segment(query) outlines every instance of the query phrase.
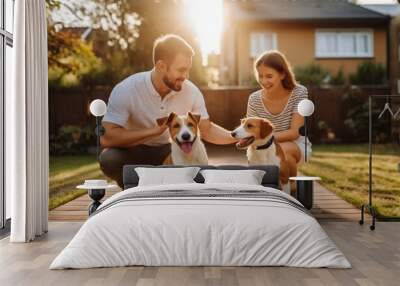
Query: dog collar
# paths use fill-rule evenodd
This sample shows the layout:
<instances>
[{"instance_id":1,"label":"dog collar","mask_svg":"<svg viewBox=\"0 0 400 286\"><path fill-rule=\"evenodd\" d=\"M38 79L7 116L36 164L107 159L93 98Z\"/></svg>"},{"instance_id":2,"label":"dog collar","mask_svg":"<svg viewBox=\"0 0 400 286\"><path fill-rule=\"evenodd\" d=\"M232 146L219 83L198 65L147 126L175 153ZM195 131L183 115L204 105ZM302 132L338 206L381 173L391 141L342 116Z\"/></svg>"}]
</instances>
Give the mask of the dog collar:
<instances>
[{"instance_id":1,"label":"dog collar","mask_svg":"<svg viewBox=\"0 0 400 286\"><path fill-rule=\"evenodd\" d=\"M274 136L272 136L268 142L266 144L259 146L256 147L257 150L265 149L269 148L272 144L274 140Z\"/></svg>"}]
</instances>

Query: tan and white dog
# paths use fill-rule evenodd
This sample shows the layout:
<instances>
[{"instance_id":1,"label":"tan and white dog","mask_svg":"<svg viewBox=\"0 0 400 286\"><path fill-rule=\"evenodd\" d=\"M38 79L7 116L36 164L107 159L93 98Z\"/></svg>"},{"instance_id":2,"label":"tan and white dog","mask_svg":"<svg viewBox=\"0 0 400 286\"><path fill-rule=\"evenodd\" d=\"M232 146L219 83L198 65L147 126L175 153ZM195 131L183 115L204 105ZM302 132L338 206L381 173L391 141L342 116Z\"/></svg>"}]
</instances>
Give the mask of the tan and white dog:
<instances>
[{"instance_id":1,"label":"tan and white dog","mask_svg":"<svg viewBox=\"0 0 400 286\"><path fill-rule=\"evenodd\" d=\"M171 149L171 155L165 160L164 164L183 165L208 165L208 156L204 145L201 139L199 129L200 115L190 113L189 111L186 115L179 116L173 112L167 117L156 119L159 126L166 124L168 127L170 135Z\"/></svg>"},{"instance_id":2,"label":"tan and white dog","mask_svg":"<svg viewBox=\"0 0 400 286\"><path fill-rule=\"evenodd\" d=\"M282 189L286 192L290 192L290 185L288 185L289 177L291 176L295 176L295 174L290 174L290 170L284 153L281 146L274 139L274 126L269 120L257 117L249 117L241 120L241 125L232 131L231 135L235 138L239 140L236 145L239 149L247 149L248 165L277 165L280 169L280 181Z\"/></svg>"}]
</instances>

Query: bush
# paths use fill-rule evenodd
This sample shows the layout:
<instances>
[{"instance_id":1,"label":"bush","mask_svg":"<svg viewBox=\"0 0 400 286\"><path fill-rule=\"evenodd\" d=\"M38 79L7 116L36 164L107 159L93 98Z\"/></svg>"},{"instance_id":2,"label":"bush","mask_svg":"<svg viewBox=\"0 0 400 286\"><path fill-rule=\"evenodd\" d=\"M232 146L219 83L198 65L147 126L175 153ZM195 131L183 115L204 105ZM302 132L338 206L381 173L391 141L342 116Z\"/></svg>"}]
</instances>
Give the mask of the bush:
<instances>
[{"instance_id":1,"label":"bush","mask_svg":"<svg viewBox=\"0 0 400 286\"><path fill-rule=\"evenodd\" d=\"M327 83L330 79L330 77L329 72L324 69L319 65L314 63L309 64L303 67L296 67L294 70L295 76L296 74L296 78L301 84L310 85L320 85L323 83Z\"/></svg>"},{"instance_id":2,"label":"bush","mask_svg":"<svg viewBox=\"0 0 400 286\"><path fill-rule=\"evenodd\" d=\"M359 89L354 90L350 89L345 95L343 104L349 107L347 111L346 118L344 123L347 128L347 132L349 132L353 138L354 142L368 142L369 128L369 105L367 97L363 97ZM374 143L386 143L390 138L388 127L389 125L388 118L385 116L378 120L378 116L382 110L383 106L381 102L373 101L372 104L372 125L373 132L372 134Z\"/></svg>"},{"instance_id":3,"label":"bush","mask_svg":"<svg viewBox=\"0 0 400 286\"><path fill-rule=\"evenodd\" d=\"M386 75L386 71L385 67L381 64L370 61L364 61L358 66L357 71L349 76L350 83L354 85L378 85L387 83Z\"/></svg>"},{"instance_id":4,"label":"bush","mask_svg":"<svg viewBox=\"0 0 400 286\"><path fill-rule=\"evenodd\" d=\"M94 127L89 125L82 128L78 126L72 125L64 125L59 129L58 134L50 137L50 155L69 155L86 154L89 146L95 145L96 137L94 131Z\"/></svg>"},{"instance_id":5,"label":"bush","mask_svg":"<svg viewBox=\"0 0 400 286\"><path fill-rule=\"evenodd\" d=\"M340 68L335 76L332 77L330 81L330 84L335 85L344 85L346 80L345 79L343 69L341 66Z\"/></svg>"},{"instance_id":6,"label":"bush","mask_svg":"<svg viewBox=\"0 0 400 286\"><path fill-rule=\"evenodd\" d=\"M103 65L102 65L95 68L90 72L83 74L80 80L80 85L86 88L89 88L97 86L106 85L114 85L119 80L121 80L116 78L117 74L111 70L109 66Z\"/></svg>"}]
</instances>

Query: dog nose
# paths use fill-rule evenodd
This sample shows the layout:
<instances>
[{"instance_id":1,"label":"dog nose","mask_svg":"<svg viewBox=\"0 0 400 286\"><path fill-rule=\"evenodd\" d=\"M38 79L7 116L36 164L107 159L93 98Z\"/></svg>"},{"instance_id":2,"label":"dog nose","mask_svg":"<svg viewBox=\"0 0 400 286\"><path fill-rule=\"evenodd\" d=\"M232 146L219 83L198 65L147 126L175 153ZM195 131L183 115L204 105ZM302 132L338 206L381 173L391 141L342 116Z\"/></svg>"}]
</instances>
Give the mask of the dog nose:
<instances>
[{"instance_id":1,"label":"dog nose","mask_svg":"<svg viewBox=\"0 0 400 286\"><path fill-rule=\"evenodd\" d=\"M190 134L188 133L183 133L181 137L182 137L182 139L186 141L190 139Z\"/></svg>"},{"instance_id":2,"label":"dog nose","mask_svg":"<svg viewBox=\"0 0 400 286\"><path fill-rule=\"evenodd\" d=\"M234 137L236 136L236 132L232 131L234 132L231 132L231 136Z\"/></svg>"}]
</instances>

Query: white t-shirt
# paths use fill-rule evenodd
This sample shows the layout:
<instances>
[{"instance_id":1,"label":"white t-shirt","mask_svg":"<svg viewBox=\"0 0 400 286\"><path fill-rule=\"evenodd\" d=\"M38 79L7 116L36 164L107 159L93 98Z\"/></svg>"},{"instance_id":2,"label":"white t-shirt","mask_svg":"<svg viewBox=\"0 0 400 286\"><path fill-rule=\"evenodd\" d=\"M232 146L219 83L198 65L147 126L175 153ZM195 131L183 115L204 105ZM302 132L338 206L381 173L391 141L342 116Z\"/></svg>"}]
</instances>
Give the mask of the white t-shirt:
<instances>
[{"instance_id":1,"label":"white t-shirt","mask_svg":"<svg viewBox=\"0 0 400 286\"><path fill-rule=\"evenodd\" d=\"M131 130L141 130L151 128L157 126L156 119L168 116L170 112L174 112L179 115L183 115L190 111L193 113L200 114L202 119L209 119L202 93L191 81L185 80L180 91L172 91L162 99L158 92L155 89L151 80L151 71L147 71L132 75L119 83L114 87L108 101L107 111L103 118L103 122L110 122L121 126ZM145 142L146 145L156 146L168 143L169 134L167 129L163 134Z\"/></svg>"}]
</instances>

